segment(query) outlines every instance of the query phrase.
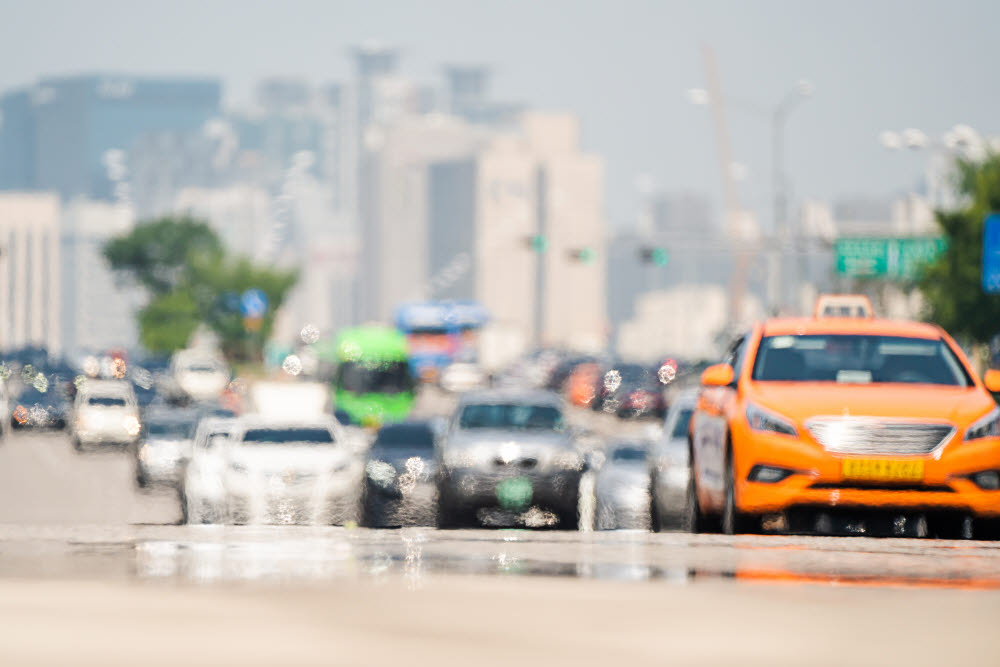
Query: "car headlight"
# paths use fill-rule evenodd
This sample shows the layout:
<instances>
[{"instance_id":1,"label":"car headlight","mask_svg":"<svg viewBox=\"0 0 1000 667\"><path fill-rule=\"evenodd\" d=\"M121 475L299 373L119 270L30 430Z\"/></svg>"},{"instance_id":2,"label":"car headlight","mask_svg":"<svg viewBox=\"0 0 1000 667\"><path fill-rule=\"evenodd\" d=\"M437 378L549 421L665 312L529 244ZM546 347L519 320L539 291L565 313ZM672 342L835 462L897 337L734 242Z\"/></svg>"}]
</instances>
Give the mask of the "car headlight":
<instances>
[{"instance_id":1,"label":"car headlight","mask_svg":"<svg viewBox=\"0 0 1000 667\"><path fill-rule=\"evenodd\" d=\"M366 472L368 477L376 484L382 487L390 487L395 480L396 469L390 464L384 461L376 460L370 460L366 465Z\"/></svg>"},{"instance_id":2,"label":"car headlight","mask_svg":"<svg viewBox=\"0 0 1000 667\"><path fill-rule=\"evenodd\" d=\"M127 434L131 436L135 436L139 434L141 427L139 420L133 416L126 416L123 420L123 426Z\"/></svg>"},{"instance_id":3,"label":"car headlight","mask_svg":"<svg viewBox=\"0 0 1000 667\"><path fill-rule=\"evenodd\" d=\"M752 430L763 432L769 432L793 436L797 436L797 431L793 424L788 420L774 413L765 410L751 403L746 407L746 415L747 421Z\"/></svg>"},{"instance_id":4,"label":"car headlight","mask_svg":"<svg viewBox=\"0 0 1000 667\"><path fill-rule=\"evenodd\" d=\"M230 470L235 473L242 474L247 474L247 467L243 464L239 462L232 462L230 465Z\"/></svg>"},{"instance_id":5,"label":"car headlight","mask_svg":"<svg viewBox=\"0 0 1000 667\"><path fill-rule=\"evenodd\" d=\"M992 411L977 421L967 429L964 439L966 441L970 441L990 437L1000 437L1000 408L994 408Z\"/></svg>"},{"instance_id":6,"label":"car headlight","mask_svg":"<svg viewBox=\"0 0 1000 667\"><path fill-rule=\"evenodd\" d=\"M475 464L475 458L465 449L460 447L458 448L445 450L443 454L443 463L449 468L461 468L470 466Z\"/></svg>"},{"instance_id":7,"label":"car headlight","mask_svg":"<svg viewBox=\"0 0 1000 667\"><path fill-rule=\"evenodd\" d=\"M560 469L571 470L582 468L582 458L579 453L573 450L563 450L555 453L552 458L552 464Z\"/></svg>"}]
</instances>

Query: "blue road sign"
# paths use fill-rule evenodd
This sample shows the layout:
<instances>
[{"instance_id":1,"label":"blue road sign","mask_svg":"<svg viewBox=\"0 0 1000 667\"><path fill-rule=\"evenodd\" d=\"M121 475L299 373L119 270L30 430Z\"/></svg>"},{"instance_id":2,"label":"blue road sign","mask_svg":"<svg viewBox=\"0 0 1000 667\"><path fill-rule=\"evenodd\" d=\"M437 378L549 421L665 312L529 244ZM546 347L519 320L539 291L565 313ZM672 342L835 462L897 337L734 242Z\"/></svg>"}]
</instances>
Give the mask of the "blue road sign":
<instances>
[{"instance_id":1,"label":"blue road sign","mask_svg":"<svg viewBox=\"0 0 1000 667\"><path fill-rule=\"evenodd\" d=\"M983 251L982 258L982 289L989 294L995 294L1000 293L1000 214L994 213L987 216L984 222Z\"/></svg>"},{"instance_id":2,"label":"blue road sign","mask_svg":"<svg viewBox=\"0 0 1000 667\"><path fill-rule=\"evenodd\" d=\"M240 305L242 316L249 318L260 318L266 313L268 305L268 301L265 293L255 287L244 291L240 298Z\"/></svg>"}]
</instances>

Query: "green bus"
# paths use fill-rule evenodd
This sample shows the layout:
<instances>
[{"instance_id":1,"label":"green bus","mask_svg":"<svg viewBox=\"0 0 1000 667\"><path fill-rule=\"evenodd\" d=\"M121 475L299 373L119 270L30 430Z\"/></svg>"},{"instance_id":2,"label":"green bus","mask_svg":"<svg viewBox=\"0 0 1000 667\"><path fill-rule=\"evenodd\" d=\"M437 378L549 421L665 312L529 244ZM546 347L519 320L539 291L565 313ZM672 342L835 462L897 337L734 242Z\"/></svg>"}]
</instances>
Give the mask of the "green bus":
<instances>
[{"instance_id":1,"label":"green bus","mask_svg":"<svg viewBox=\"0 0 1000 667\"><path fill-rule=\"evenodd\" d=\"M365 326L342 330L333 342L333 350L318 350L321 356L334 357L336 368L333 380L336 411L342 418L346 416L354 425L373 426L405 420L412 409L415 397L415 385L409 370L407 342L402 334L391 328L376 326Z\"/></svg>"}]
</instances>

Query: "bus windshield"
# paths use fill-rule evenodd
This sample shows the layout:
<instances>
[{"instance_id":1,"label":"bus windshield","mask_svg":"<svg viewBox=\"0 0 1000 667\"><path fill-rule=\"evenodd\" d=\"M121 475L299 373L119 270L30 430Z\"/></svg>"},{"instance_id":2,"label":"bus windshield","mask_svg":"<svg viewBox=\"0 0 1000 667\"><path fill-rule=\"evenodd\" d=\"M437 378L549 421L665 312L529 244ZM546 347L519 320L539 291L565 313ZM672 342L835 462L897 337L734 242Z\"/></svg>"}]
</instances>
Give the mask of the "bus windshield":
<instances>
[{"instance_id":1,"label":"bus windshield","mask_svg":"<svg viewBox=\"0 0 1000 667\"><path fill-rule=\"evenodd\" d=\"M348 361L341 364L338 371L337 384L338 388L357 394L374 393L392 394L412 391L412 382L407 363L403 361L388 362L373 364Z\"/></svg>"}]
</instances>

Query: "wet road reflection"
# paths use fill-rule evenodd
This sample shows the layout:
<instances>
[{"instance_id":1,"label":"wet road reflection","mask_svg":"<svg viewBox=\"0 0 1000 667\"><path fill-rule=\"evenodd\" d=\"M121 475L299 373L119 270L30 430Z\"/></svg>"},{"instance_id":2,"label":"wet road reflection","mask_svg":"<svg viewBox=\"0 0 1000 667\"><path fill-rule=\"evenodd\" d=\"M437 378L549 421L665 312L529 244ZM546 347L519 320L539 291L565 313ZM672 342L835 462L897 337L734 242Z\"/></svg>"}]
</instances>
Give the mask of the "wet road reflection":
<instances>
[{"instance_id":1,"label":"wet road reflection","mask_svg":"<svg viewBox=\"0 0 1000 667\"><path fill-rule=\"evenodd\" d=\"M114 528L11 527L0 527L0 567L8 576L33 577L117 578L207 584L231 582L308 583L347 579L401 578L416 588L440 574L567 577L623 581L667 581L682 584L710 579L783 585L787 583L1000 589L1000 546L994 543L890 539L660 534L624 531L593 533L516 530L442 531L418 528L386 530L296 527L138 526Z\"/></svg>"}]
</instances>

